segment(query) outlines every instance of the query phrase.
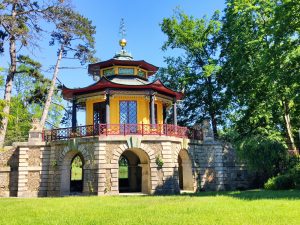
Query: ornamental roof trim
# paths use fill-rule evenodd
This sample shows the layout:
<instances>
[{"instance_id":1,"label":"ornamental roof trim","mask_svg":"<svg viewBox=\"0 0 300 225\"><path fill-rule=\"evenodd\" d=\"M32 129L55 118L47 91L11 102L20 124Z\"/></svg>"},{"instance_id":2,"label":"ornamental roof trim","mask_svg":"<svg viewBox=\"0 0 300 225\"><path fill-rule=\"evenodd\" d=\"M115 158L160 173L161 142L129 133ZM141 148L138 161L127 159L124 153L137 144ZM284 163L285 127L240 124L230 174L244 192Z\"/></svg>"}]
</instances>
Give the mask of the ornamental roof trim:
<instances>
[{"instance_id":1,"label":"ornamental roof trim","mask_svg":"<svg viewBox=\"0 0 300 225\"><path fill-rule=\"evenodd\" d=\"M92 75L99 75L100 73L99 74L100 69L109 68L107 67L116 66L135 66L139 67L148 71L148 76L150 76L156 73L159 68L143 60L122 60L113 58L108 60L99 62L93 64L89 64L88 67L88 73Z\"/></svg>"},{"instance_id":2,"label":"ornamental roof trim","mask_svg":"<svg viewBox=\"0 0 300 225\"><path fill-rule=\"evenodd\" d=\"M109 89L118 89L139 90L143 90L147 89L155 91L161 94L165 94L172 97L176 98L178 100L182 98L183 97L183 93L174 91L173 90L166 87L159 79L154 81L147 84L142 84L138 85L130 84L118 83L110 80L105 77L101 77L101 79L95 83L86 87L82 88L78 88L72 89L67 87L63 85L62 90L63 98L67 100L71 100L74 96L93 92L98 92L102 90Z\"/></svg>"}]
</instances>

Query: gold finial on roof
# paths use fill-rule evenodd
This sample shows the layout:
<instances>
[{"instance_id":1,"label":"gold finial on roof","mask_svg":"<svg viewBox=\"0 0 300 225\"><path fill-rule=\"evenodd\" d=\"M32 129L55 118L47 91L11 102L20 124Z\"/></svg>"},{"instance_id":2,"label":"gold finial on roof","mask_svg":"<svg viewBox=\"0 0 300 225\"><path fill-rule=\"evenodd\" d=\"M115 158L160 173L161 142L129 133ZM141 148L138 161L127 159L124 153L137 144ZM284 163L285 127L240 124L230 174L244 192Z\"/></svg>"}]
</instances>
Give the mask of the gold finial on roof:
<instances>
[{"instance_id":1,"label":"gold finial on roof","mask_svg":"<svg viewBox=\"0 0 300 225\"><path fill-rule=\"evenodd\" d=\"M127 43L126 38L125 40L124 38L120 40L119 43L123 50L124 48L125 47Z\"/></svg>"},{"instance_id":2,"label":"gold finial on roof","mask_svg":"<svg viewBox=\"0 0 300 225\"><path fill-rule=\"evenodd\" d=\"M124 20L122 17L121 19L119 33L121 37L121 41L120 39L119 43L122 48L123 50L125 46L126 46L127 42L125 38L126 34L126 32Z\"/></svg>"}]
</instances>

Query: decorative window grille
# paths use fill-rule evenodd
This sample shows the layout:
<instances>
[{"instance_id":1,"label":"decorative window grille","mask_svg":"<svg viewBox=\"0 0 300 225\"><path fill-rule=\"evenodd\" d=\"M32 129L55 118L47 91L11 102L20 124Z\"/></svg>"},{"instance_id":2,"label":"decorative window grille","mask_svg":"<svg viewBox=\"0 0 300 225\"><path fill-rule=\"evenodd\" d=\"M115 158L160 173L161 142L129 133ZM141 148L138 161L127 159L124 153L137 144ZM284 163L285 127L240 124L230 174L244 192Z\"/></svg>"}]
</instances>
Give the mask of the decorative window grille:
<instances>
[{"instance_id":1,"label":"decorative window grille","mask_svg":"<svg viewBox=\"0 0 300 225\"><path fill-rule=\"evenodd\" d=\"M103 75L105 76L114 75L114 68L109 68L111 69L107 69L103 70Z\"/></svg>"},{"instance_id":2,"label":"decorative window grille","mask_svg":"<svg viewBox=\"0 0 300 225\"><path fill-rule=\"evenodd\" d=\"M142 70L138 70L138 76L145 77L146 77L146 72Z\"/></svg>"},{"instance_id":3,"label":"decorative window grille","mask_svg":"<svg viewBox=\"0 0 300 225\"><path fill-rule=\"evenodd\" d=\"M122 126L121 127L121 131L124 132L136 133L137 131L137 126L136 128L137 120L137 102L135 101L120 101L120 124L131 124L126 127Z\"/></svg>"},{"instance_id":4,"label":"decorative window grille","mask_svg":"<svg viewBox=\"0 0 300 225\"><path fill-rule=\"evenodd\" d=\"M121 75L134 75L134 68L119 68L118 70L118 74Z\"/></svg>"}]
</instances>

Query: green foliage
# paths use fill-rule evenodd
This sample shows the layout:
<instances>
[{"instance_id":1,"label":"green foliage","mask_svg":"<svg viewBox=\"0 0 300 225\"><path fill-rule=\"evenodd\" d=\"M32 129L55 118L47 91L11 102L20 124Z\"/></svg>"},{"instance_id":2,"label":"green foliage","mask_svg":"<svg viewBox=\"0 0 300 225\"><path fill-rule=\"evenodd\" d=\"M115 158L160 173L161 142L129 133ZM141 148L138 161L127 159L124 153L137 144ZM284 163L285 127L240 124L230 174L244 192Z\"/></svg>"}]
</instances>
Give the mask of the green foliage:
<instances>
[{"instance_id":1,"label":"green foliage","mask_svg":"<svg viewBox=\"0 0 300 225\"><path fill-rule=\"evenodd\" d=\"M157 156L156 159L156 163L158 167L162 167L164 164L164 162L162 158L160 157L162 156Z\"/></svg>"},{"instance_id":2,"label":"green foliage","mask_svg":"<svg viewBox=\"0 0 300 225\"><path fill-rule=\"evenodd\" d=\"M31 127L32 116L28 109L20 97L13 97L11 103L10 117L7 129L7 132L5 142L6 145L10 145L14 142L17 142L26 141L28 137L28 133Z\"/></svg>"},{"instance_id":3,"label":"green foliage","mask_svg":"<svg viewBox=\"0 0 300 225\"><path fill-rule=\"evenodd\" d=\"M222 46L223 75L222 81L226 87L226 93L231 99L234 110L233 127L241 137L255 135L262 135L266 136L275 134L285 139L290 148L294 148L295 127L299 127L300 123L299 119L300 99L299 93L300 83L299 69L300 67L300 41L299 37L300 19L299 15L300 1L295 1L283 0L279 1L271 0L258 0L243 1L227 0L221 38Z\"/></svg>"},{"instance_id":4,"label":"green foliage","mask_svg":"<svg viewBox=\"0 0 300 225\"><path fill-rule=\"evenodd\" d=\"M300 189L300 159L297 164L289 171L290 173L293 177L295 183L295 187L298 189Z\"/></svg>"},{"instance_id":5,"label":"green foliage","mask_svg":"<svg viewBox=\"0 0 300 225\"><path fill-rule=\"evenodd\" d=\"M71 166L71 180L82 180L83 176L82 171L83 163L80 157L80 156L77 155L73 160Z\"/></svg>"},{"instance_id":6,"label":"green foliage","mask_svg":"<svg viewBox=\"0 0 300 225\"><path fill-rule=\"evenodd\" d=\"M121 166L120 164L119 169L119 179L128 179L128 166Z\"/></svg>"},{"instance_id":7,"label":"green foliage","mask_svg":"<svg viewBox=\"0 0 300 225\"><path fill-rule=\"evenodd\" d=\"M38 61L33 60L28 56L20 55L18 58L19 64L16 75L15 80L14 90L18 97L23 101L24 105L29 113L31 114L31 118L40 118L43 110L51 81L47 78L41 73L41 65ZM47 127L57 127L62 119L62 110L64 109L62 105L62 99L61 94L58 89L55 89L54 95L52 103L56 103L51 105L49 114L47 122Z\"/></svg>"},{"instance_id":8,"label":"green foliage","mask_svg":"<svg viewBox=\"0 0 300 225\"><path fill-rule=\"evenodd\" d=\"M200 123L205 117L210 117L215 135L217 137L217 125L224 123L224 113L227 107L227 99L223 92L223 88L220 84L219 80L221 69L219 62L219 44L218 39L221 28L221 22L219 16L219 12L215 12L211 19L204 18L198 19L187 15L183 12L177 9L171 18L164 18L161 27L162 31L169 37L162 47L163 50L172 49L179 49L182 54L178 57L167 57L165 60L167 67L160 70L157 76L168 86L178 91L184 91L185 97L181 104L178 106L179 123L192 125L195 123Z\"/></svg>"},{"instance_id":9,"label":"green foliage","mask_svg":"<svg viewBox=\"0 0 300 225\"><path fill-rule=\"evenodd\" d=\"M282 175L279 175L275 177L270 178L264 185L264 188L268 190L286 190L295 188L295 183L292 175L290 174L286 174Z\"/></svg>"},{"instance_id":10,"label":"green foliage","mask_svg":"<svg viewBox=\"0 0 300 225\"><path fill-rule=\"evenodd\" d=\"M287 148L286 145L279 140L273 139L269 137L257 136L253 136L251 137L245 138L237 143L236 145L238 152L239 157L245 162L248 167L256 176L255 186L260 186L264 184L267 179L271 177L276 175L283 170L288 160Z\"/></svg>"},{"instance_id":11,"label":"green foliage","mask_svg":"<svg viewBox=\"0 0 300 225\"><path fill-rule=\"evenodd\" d=\"M96 27L92 25L92 21L83 16L69 7L59 7L54 7L50 10L50 14L56 25L55 30L51 34L51 39L50 44L51 46L57 43L61 46L63 46L63 55L66 59L71 57L67 54L73 53L73 59L79 59L82 65L88 62L95 62L94 54L95 52L94 45L95 43L94 36L96 32Z\"/></svg>"},{"instance_id":12,"label":"green foliage","mask_svg":"<svg viewBox=\"0 0 300 225\"><path fill-rule=\"evenodd\" d=\"M264 187L265 189L274 190L282 190L295 188L300 189L300 160L299 156L294 156L296 157L291 157L291 158L288 163L285 173L277 175L277 176L271 178L265 183Z\"/></svg>"}]
</instances>

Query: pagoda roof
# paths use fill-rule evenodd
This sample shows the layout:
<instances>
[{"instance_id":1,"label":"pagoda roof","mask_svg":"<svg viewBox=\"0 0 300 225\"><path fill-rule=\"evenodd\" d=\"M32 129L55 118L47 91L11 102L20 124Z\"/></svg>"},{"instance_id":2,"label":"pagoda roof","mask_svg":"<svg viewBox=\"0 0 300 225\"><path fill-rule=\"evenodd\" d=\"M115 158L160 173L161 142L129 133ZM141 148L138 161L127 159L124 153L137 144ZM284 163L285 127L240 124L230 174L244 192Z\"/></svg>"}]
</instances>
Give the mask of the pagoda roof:
<instances>
[{"instance_id":1,"label":"pagoda roof","mask_svg":"<svg viewBox=\"0 0 300 225\"><path fill-rule=\"evenodd\" d=\"M110 67L115 65L124 66L137 66L148 71L148 76L150 76L156 73L159 68L143 60L124 60L114 59L115 58L104 61L88 65L88 73L93 75L95 74L99 74L99 70L101 69Z\"/></svg>"},{"instance_id":2,"label":"pagoda roof","mask_svg":"<svg viewBox=\"0 0 300 225\"><path fill-rule=\"evenodd\" d=\"M131 90L152 90L165 95L176 98L177 101L183 97L183 93L174 91L166 87L159 79L152 82L146 83L147 82L134 83L130 83L122 82L121 84L121 80L116 81L118 80L113 81L103 76L100 80L93 84L89 86L83 88L79 88L71 89L63 85L62 90L63 98L67 100L71 100L74 96L95 92L102 91L106 89L110 89Z\"/></svg>"}]
</instances>

